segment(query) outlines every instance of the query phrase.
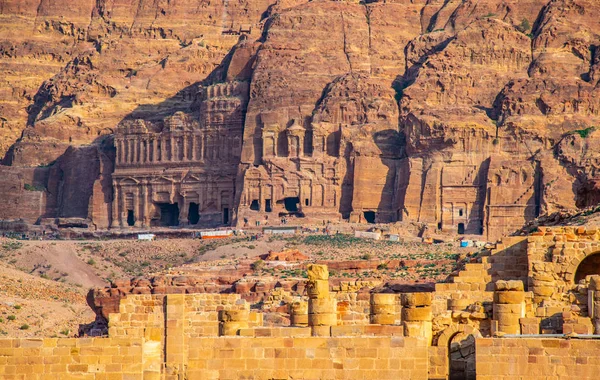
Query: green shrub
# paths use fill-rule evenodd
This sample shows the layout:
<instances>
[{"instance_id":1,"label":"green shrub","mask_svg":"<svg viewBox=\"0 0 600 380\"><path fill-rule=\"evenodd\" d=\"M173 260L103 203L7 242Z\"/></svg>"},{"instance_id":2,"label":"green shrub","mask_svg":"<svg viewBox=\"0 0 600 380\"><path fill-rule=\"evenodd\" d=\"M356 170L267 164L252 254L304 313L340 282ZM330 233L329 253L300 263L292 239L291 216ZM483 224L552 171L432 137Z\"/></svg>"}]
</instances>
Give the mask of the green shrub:
<instances>
[{"instance_id":1,"label":"green shrub","mask_svg":"<svg viewBox=\"0 0 600 380\"><path fill-rule=\"evenodd\" d=\"M251 268L256 271L263 269L264 265L264 261L259 259L251 264Z\"/></svg>"},{"instance_id":2,"label":"green shrub","mask_svg":"<svg viewBox=\"0 0 600 380\"><path fill-rule=\"evenodd\" d=\"M23 330L27 330L31 327L27 324L24 324L20 326L20 329Z\"/></svg>"},{"instance_id":3,"label":"green shrub","mask_svg":"<svg viewBox=\"0 0 600 380\"><path fill-rule=\"evenodd\" d=\"M27 191L44 191L45 189L44 187L31 185L32 184L24 184L24 189Z\"/></svg>"},{"instance_id":4,"label":"green shrub","mask_svg":"<svg viewBox=\"0 0 600 380\"><path fill-rule=\"evenodd\" d=\"M96 264L96 261L92 258L90 258L87 262L88 265L92 265L92 266Z\"/></svg>"},{"instance_id":5,"label":"green shrub","mask_svg":"<svg viewBox=\"0 0 600 380\"><path fill-rule=\"evenodd\" d=\"M531 25L528 19L524 18L523 19L517 28L520 32L525 33L527 32L531 29Z\"/></svg>"},{"instance_id":6,"label":"green shrub","mask_svg":"<svg viewBox=\"0 0 600 380\"><path fill-rule=\"evenodd\" d=\"M580 130L576 130L571 133L576 134L577 134L582 138L587 138L596 128L593 126Z\"/></svg>"},{"instance_id":7,"label":"green shrub","mask_svg":"<svg viewBox=\"0 0 600 380\"><path fill-rule=\"evenodd\" d=\"M6 318L10 321L12 321L16 320L16 316L14 315L10 315Z\"/></svg>"}]
</instances>

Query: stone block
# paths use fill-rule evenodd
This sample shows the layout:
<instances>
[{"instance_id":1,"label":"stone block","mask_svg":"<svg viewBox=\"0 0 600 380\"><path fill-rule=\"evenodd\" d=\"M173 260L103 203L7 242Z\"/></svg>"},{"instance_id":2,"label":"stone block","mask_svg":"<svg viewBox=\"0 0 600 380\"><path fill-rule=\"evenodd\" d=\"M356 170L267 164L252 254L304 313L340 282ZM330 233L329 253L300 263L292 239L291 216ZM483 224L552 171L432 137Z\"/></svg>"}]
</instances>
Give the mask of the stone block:
<instances>
[{"instance_id":1,"label":"stone block","mask_svg":"<svg viewBox=\"0 0 600 380\"><path fill-rule=\"evenodd\" d=\"M396 305L390 304L371 304L371 314L395 314L396 310Z\"/></svg>"},{"instance_id":2,"label":"stone block","mask_svg":"<svg viewBox=\"0 0 600 380\"><path fill-rule=\"evenodd\" d=\"M520 316L521 317L522 312L523 308L522 304L494 304L493 307L494 316L497 314L516 314Z\"/></svg>"},{"instance_id":3,"label":"stone block","mask_svg":"<svg viewBox=\"0 0 600 380\"><path fill-rule=\"evenodd\" d=\"M397 319L397 315L393 314L374 314L370 316L370 321L372 324L385 325L393 325L395 324Z\"/></svg>"},{"instance_id":4,"label":"stone block","mask_svg":"<svg viewBox=\"0 0 600 380\"><path fill-rule=\"evenodd\" d=\"M430 306L432 303L432 293L403 293L402 296L402 302L403 306L411 307L426 306Z\"/></svg>"},{"instance_id":5,"label":"stone block","mask_svg":"<svg viewBox=\"0 0 600 380\"><path fill-rule=\"evenodd\" d=\"M503 291L501 292L496 292L494 296L495 296L495 302L499 304L520 304L524 302L525 298L525 292L517 291Z\"/></svg>"},{"instance_id":6,"label":"stone block","mask_svg":"<svg viewBox=\"0 0 600 380\"><path fill-rule=\"evenodd\" d=\"M402 309L402 321L432 321L432 310L430 306L425 307L411 308L406 308L406 307Z\"/></svg>"},{"instance_id":7,"label":"stone block","mask_svg":"<svg viewBox=\"0 0 600 380\"><path fill-rule=\"evenodd\" d=\"M454 311L462 311L464 310L473 303L473 301L469 299L448 299L447 302L447 306L449 310Z\"/></svg>"},{"instance_id":8,"label":"stone block","mask_svg":"<svg viewBox=\"0 0 600 380\"><path fill-rule=\"evenodd\" d=\"M308 314L308 322L309 326L333 326L337 325L337 315L334 313L330 313L326 314Z\"/></svg>"},{"instance_id":9,"label":"stone block","mask_svg":"<svg viewBox=\"0 0 600 380\"><path fill-rule=\"evenodd\" d=\"M329 273L328 269L326 265L313 264L309 264L307 267L307 271L308 279L309 281L324 280L328 280L329 278Z\"/></svg>"},{"instance_id":10,"label":"stone block","mask_svg":"<svg viewBox=\"0 0 600 380\"><path fill-rule=\"evenodd\" d=\"M308 282L306 288L308 297L312 299L317 298L329 298L329 282L326 280L314 280Z\"/></svg>"},{"instance_id":11,"label":"stone block","mask_svg":"<svg viewBox=\"0 0 600 380\"><path fill-rule=\"evenodd\" d=\"M312 327L312 336L315 337L327 337L331 336L331 326L318 326L316 325Z\"/></svg>"},{"instance_id":12,"label":"stone block","mask_svg":"<svg viewBox=\"0 0 600 380\"><path fill-rule=\"evenodd\" d=\"M337 309L337 303L335 298L331 297L325 298L314 298L316 299L311 298L308 303L308 314L323 314L336 313Z\"/></svg>"},{"instance_id":13,"label":"stone block","mask_svg":"<svg viewBox=\"0 0 600 380\"><path fill-rule=\"evenodd\" d=\"M229 322L248 321L249 317L249 310L220 310L218 313L218 317L219 321L225 322Z\"/></svg>"},{"instance_id":14,"label":"stone block","mask_svg":"<svg viewBox=\"0 0 600 380\"><path fill-rule=\"evenodd\" d=\"M394 305L397 303L398 299L396 294L392 293L372 293L370 299L370 303L373 305Z\"/></svg>"},{"instance_id":15,"label":"stone block","mask_svg":"<svg viewBox=\"0 0 600 380\"><path fill-rule=\"evenodd\" d=\"M494 316L494 320L498 321L499 326L500 325L515 325L520 326L520 322L519 321L521 316L518 314L513 314L501 313Z\"/></svg>"},{"instance_id":16,"label":"stone block","mask_svg":"<svg viewBox=\"0 0 600 380\"><path fill-rule=\"evenodd\" d=\"M498 291L524 291L524 286L522 281L518 280L500 280L495 283L495 290Z\"/></svg>"}]
</instances>

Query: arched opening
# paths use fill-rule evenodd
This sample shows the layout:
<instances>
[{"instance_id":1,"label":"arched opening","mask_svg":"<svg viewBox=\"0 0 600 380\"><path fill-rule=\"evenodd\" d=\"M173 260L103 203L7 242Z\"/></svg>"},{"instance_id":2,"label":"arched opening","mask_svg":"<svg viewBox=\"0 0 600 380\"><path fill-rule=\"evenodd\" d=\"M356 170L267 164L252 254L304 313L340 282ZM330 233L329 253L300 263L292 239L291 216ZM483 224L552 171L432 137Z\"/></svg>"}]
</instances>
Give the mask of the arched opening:
<instances>
[{"instance_id":1,"label":"arched opening","mask_svg":"<svg viewBox=\"0 0 600 380\"><path fill-rule=\"evenodd\" d=\"M374 224L376 219L376 213L373 211L365 211L364 210L363 215L367 223Z\"/></svg>"},{"instance_id":2,"label":"arched opening","mask_svg":"<svg viewBox=\"0 0 600 380\"><path fill-rule=\"evenodd\" d=\"M224 225L228 225L229 223L229 208L225 207L224 209L223 207L223 223Z\"/></svg>"},{"instance_id":3,"label":"arched opening","mask_svg":"<svg viewBox=\"0 0 600 380\"><path fill-rule=\"evenodd\" d=\"M179 226L179 208L177 203L173 204L167 203L160 203L156 205L160 208L160 225L165 227L170 226Z\"/></svg>"},{"instance_id":4,"label":"arched opening","mask_svg":"<svg viewBox=\"0 0 600 380\"><path fill-rule=\"evenodd\" d=\"M260 209L259 200L255 199L256 200L252 200L250 207L250 210L256 211L260 211Z\"/></svg>"},{"instance_id":5,"label":"arched opening","mask_svg":"<svg viewBox=\"0 0 600 380\"><path fill-rule=\"evenodd\" d=\"M134 211L132 210L127 210L127 222L128 226L134 226L135 224L135 218Z\"/></svg>"},{"instance_id":6,"label":"arched opening","mask_svg":"<svg viewBox=\"0 0 600 380\"><path fill-rule=\"evenodd\" d=\"M475 362L475 338L473 335L463 331L458 331L450 339L448 343L449 373L449 380L467 380L476 379Z\"/></svg>"},{"instance_id":7,"label":"arched opening","mask_svg":"<svg viewBox=\"0 0 600 380\"><path fill-rule=\"evenodd\" d=\"M289 197L284 199L284 204L286 211L291 212L297 212L298 210L298 205L300 201L298 197Z\"/></svg>"},{"instance_id":8,"label":"arched opening","mask_svg":"<svg viewBox=\"0 0 600 380\"><path fill-rule=\"evenodd\" d=\"M199 205L196 203L194 203L193 202L189 204L188 215L188 220L191 225L196 225L199 221L200 217L199 212Z\"/></svg>"},{"instance_id":9,"label":"arched opening","mask_svg":"<svg viewBox=\"0 0 600 380\"><path fill-rule=\"evenodd\" d=\"M459 223L458 226L458 234L464 234L465 232L465 224L463 223Z\"/></svg>"},{"instance_id":10,"label":"arched opening","mask_svg":"<svg viewBox=\"0 0 600 380\"><path fill-rule=\"evenodd\" d=\"M574 279L576 284L581 280L584 279L589 275L600 275L600 252L595 254L594 254L587 257L583 260L581 262L577 268Z\"/></svg>"}]
</instances>

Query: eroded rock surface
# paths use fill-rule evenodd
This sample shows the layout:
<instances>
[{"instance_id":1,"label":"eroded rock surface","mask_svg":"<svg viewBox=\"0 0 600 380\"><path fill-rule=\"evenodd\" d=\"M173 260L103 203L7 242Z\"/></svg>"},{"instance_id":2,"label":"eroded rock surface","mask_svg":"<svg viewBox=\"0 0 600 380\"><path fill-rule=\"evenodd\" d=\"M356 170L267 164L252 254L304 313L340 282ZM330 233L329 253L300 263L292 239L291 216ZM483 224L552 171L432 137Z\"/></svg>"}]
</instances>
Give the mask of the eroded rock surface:
<instances>
[{"instance_id":1,"label":"eroded rock surface","mask_svg":"<svg viewBox=\"0 0 600 380\"><path fill-rule=\"evenodd\" d=\"M10 181L2 187L21 207L6 208L3 218L70 217L89 218L98 229L184 225L207 227L234 224L244 226L285 221L286 217L309 223L346 219L353 222L416 221L444 231L486 235L490 240L511 232L543 213L594 205L599 200L597 166L598 91L600 62L598 4L591 0L400 1L359 3L331 1L251 1L221 4L193 0L169 3L139 1L136 5L117 1L79 2L76 7L58 2L3 2L0 7L3 36L0 47L5 92L0 94L0 116L4 127L0 144ZM81 183L62 176L76 175L69 160L103 162ZM106 160L73 153L71 146L98 146ZM31 181L40 194L25 193L18 188ZM66 191L53 192L55 182L65 183ZM91 200L86 210L82 197Z\"/></svg>"}]
</instances>

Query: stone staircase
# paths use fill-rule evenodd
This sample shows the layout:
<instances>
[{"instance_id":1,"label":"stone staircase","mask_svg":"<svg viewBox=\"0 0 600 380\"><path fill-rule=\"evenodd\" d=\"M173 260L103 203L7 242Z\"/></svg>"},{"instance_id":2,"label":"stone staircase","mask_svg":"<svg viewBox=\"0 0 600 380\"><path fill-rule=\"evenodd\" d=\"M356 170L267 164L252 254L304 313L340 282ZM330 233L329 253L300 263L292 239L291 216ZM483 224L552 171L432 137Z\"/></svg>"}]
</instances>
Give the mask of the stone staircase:
<instances>
[{"instance_id":1,"label":"stone staircase","mask_svg":"<svg viewBox=\"0 0 600 380\"><path fill-rule=\"evenodd\" d=\"M522 243L525 237L518 236L516 237L504 237L501 242L497 243L494 247L484 251L477 257L476 262L466 263L464 269L448 278L448 283L436 284L436 291L456 290L469 291L493 291L493 283L498 279L504 279L506 273L517 273L511 266L510 260L511 260L510 250Z\"/></svg>"}]
</instances>

